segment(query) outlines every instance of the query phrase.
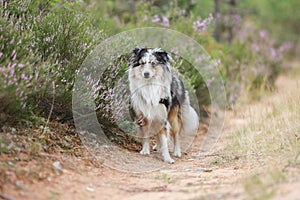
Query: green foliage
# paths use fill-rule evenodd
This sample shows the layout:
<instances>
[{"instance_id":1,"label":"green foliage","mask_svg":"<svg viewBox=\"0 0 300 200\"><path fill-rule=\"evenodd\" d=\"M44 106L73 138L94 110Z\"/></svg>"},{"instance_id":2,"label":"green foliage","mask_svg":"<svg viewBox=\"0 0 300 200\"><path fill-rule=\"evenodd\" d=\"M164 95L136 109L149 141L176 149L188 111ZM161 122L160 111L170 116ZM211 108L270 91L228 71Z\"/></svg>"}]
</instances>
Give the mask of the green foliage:
<instances>
[{"instance_id":1,"label":"green foliage","mask_svg":"<svg viewBox=\"0 0 300 200\"><path fill-rule=\"evenodd\" d=\"M0 83L1 94L0 98L2 102L0 106L0 112L8 113L9 116L21 116L31 111L37 112L36 108L41 106L42 112L48 113L51 107L50 102L54 92L56 97L57 105L63 105L70 108L71 103L70 99L76 71L90 51L103 36L102 30L93 28L90 18L86 13L82 12L77 2L73 3L62 1L30 1L17 4L5 2L2 4L0 26L1 30L0 41L0 63L1 61L0 74L1 78ZM51 85L55 85L55 90ZM61 110L59 106L56 110Z\"/></svg>"},{"instance_id":2,"label":"green foliage","mask_svg":"<svg viewBox=\"0 0 300 200\"><path fill-rule=\"evenodd\" d=\"M283 1L271 0L263 0L265 1L257 0L245 0L240 2L240 6L242 9L246 9L250 11L249 16L256 20L259 27L269 30L273 37L275 37L281 42L288 40L295 42L299 41L300 30L299 26L300 16L300 11L299 13L300 6L300 2L297 0L287 0Z\"/></svg>"},{"instance_id":3,"label":"green foliage","mask_svg":"<svg viewBox=\"0 0 300 200\"><path fill-rule=\"evenodd\" d=\"M93 28L92 27L87 16L81 13L76 10L76 5L70 5L66 4L54 9L35 24L34 33L35 44L38 52L41 54L43 61L49 60L55 64L51 72L57 83L57 82L68 86L67 91L72 88L77 69L78 69L85 58L89 53L90 49L102 38L100 34L90 29Z\"/></svg>"},{"instance_id":4,"label":"green foliage","mask_svg":"<svg viewBox=\"0 0 300 200\"><path fill-rule=\"evenodd\" d=\"M183 58L179 57L181 58L175 60L176 65L174 66L179 72L182 76L184 82L185 88L190 91L188 92L191 94L195 93L197 98L198 106L200 107L204 105L209 105L211 101L209 92L206 84L204 78L192 64L188 62ZM188 79L185 78L188 77Z\"/></svg>"},{"instance_id":5,"label":"green foliage","mask_svg":"<svg viewBox=\"0 0 300 200\"><path fill-rule=\"evenodd\" d=\"M43 66L39 68L37 64L40 60L40 56L36 52L32 45L33 36L30 21L26 19L26 12L23 12L22 17L21 17L13 4L12 7L8 6L3 10L1 10L0 23L1 32L0 39L0 44L1 48L0 53L1 54L0 59L1 64L0 69L0 85L1 93L0 98L1 102L0 111L13 116L20 116L22 112L19 110L25 110L26 104L31 94L33 94L43 87L38 83L37 79ZM11 120L8 116L7 120ZM29 109L30 104L27 104Z\"/></svg>"}]
</instances>

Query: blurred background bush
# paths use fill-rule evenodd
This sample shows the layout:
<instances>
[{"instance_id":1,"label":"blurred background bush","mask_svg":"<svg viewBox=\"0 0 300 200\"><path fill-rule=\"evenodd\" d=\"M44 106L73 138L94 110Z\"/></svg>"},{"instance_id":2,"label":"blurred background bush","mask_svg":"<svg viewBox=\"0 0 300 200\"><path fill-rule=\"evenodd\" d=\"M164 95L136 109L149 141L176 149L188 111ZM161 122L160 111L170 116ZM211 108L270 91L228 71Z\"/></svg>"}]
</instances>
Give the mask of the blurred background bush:
<instances>
[{"instance_id":1,"label":"blurred background bush","mask_svg":"<svg viewBox=\"0 0 300 200\"><path fill-rule=\"evenodd\" d=\"M72 123L71 96L76 72L86 57L97 45L102 40L120 32L139 27L164 27L179 31L191 37L206 49L219 69L226 87L229 108L238 102L259 99L268 90L272 90L277 76L286 69L283 64L284 59L294 59L300 56L300 11L300 0L288 0L284 1L270 0L155 0L148 1L120 0L71 0L67 1L59 0L0 0L0 127L7 123L12 124L30 121L37 117L51 118L58 121ZM180 72L191 78L191 84L198 97L200 108L210 102L206 86L201 76L193 72L190 66L185 72L178 66ZM104 113L103 108L108 109L109 101L100 106L99 113ZM110 83L106 83L106 88L115 84L112 79ZM124 64L117 64L124 68Z\"/></svg>"}]
</instances>

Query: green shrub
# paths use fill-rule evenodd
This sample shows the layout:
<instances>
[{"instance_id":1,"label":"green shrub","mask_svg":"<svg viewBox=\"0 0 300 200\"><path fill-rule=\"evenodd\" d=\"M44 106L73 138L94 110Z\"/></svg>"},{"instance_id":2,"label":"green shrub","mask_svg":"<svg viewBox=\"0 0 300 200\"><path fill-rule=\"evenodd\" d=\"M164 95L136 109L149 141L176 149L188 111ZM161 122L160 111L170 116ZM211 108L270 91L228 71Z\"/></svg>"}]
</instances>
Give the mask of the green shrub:
<instances>
[{"instance_id":1,"label":"green shrub","mask_svg":"<svg viewBox=\"0 0 300 200\"><path fill-rule=\"evenodd\" d=\"M0 80L1 100L6 100L0 108L0 112L10 113L12 115L21 115L32 111L38 114L39 113L36 109L40 106L41 112L48 114L51 106L54 91L56 102L53 109L64 113L62 107L70 110L71 104L71 94L76 72L85 58L91 50L103 36L102 30L93 28L88 15L80 10L78 3L70 3L61 1L58 5L55 1L30 1L30 4L18 4L3 2L1 11L0 60L1 64L0 71Z\"/></svg>"}]
</instances>

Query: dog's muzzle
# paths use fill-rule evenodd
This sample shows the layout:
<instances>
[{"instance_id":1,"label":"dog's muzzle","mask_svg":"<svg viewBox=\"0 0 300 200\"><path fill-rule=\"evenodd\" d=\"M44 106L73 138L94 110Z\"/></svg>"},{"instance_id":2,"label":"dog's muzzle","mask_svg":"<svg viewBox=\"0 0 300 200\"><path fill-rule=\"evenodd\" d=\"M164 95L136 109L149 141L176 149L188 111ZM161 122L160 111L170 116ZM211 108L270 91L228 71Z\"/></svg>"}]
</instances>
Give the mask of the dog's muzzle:
<instances>
[{"instance_id":1,"label":"dog's muzzle","mask_svg":"<svg viewBox=\"0 0 300 200\"><path fill-rule=\"evenodd\" d=\"M143 74L144 78L148 79L149 77L150 79L150 73L148 72L144 72Z\"/></svg>"}]
</instances>

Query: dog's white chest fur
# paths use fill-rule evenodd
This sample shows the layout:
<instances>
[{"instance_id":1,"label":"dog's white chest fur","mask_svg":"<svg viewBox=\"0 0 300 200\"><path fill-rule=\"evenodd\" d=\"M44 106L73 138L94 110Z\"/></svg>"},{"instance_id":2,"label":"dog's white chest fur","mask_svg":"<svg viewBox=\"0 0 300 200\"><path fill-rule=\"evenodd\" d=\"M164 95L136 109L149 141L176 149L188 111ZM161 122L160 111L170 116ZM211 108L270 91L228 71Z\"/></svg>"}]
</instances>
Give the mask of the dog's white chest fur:
<instances>
[{"instance_id":1,"label":"dog's white chest fur","mask_svg":"<svg viewBox=\"0 0 300 200\"><path fill-rule=\"evenodd\" d=\"M143 116L150 120L160 117L166 117L161 115L166 112L164 112L158 107L163 105L159 103L161 99L163 99L170 96L170 88L158 83L136 84L134 83L130 85L130 87L132 92L131 97L132 101L132 105L134 109L140 111ZM140 86L138 87L135 86Z\"/></svg>"},{"instance_id":2,"label":"dog's white chest fur","mask_svg":"<svg viewBox=\"0 0 300 200\"><path fill-rule=\"evenodd\" d=\"M148 85L143 86L143 88L138 89L141 97L143 98L147 105L152 106L156 106L158 105L161 98L165 98L166 94L167 95L163 88L159 85L150 84Z\"/></svg>"}]
</instances>

